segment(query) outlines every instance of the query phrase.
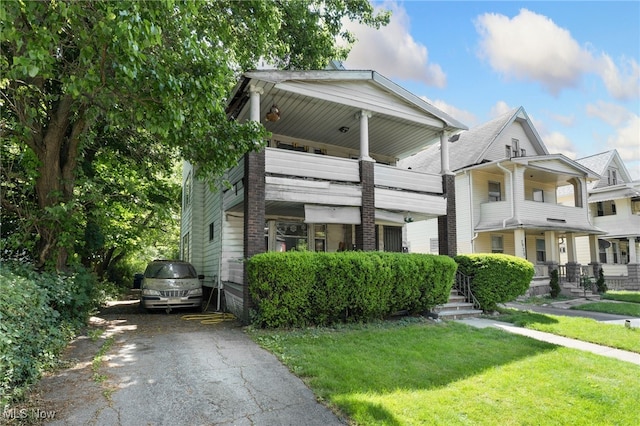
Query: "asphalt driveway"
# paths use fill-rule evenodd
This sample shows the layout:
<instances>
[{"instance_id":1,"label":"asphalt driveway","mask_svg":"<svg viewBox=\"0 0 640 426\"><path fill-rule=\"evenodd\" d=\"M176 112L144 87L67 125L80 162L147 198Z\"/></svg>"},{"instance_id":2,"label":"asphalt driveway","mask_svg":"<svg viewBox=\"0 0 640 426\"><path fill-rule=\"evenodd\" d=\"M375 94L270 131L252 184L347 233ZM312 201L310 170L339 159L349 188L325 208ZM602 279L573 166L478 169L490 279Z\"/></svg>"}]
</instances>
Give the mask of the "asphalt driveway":
<instances>
[{"instance_id":1,"label":"asphalt driveway","mask_svg":"<svg viewBox=\"0 0 640 426\"><path fill-rule=\"evenodd\" d=\"M117 305L103 310L92 322L91 329L100 328L105 331L98 337L94 330L73 342L66 355L70 361L70 367L43 379L37 387L32 409L56 413L52 425L322 425L338 425L345 424L327 408L318 402L312 392L271 354L254 343L235 320L205 325L197 321L184 321L180 312L146 314L137 312L136 305ZM102 345L111 339L113 343L100 362L95 359Z\"/></svg>"}]
</instances>

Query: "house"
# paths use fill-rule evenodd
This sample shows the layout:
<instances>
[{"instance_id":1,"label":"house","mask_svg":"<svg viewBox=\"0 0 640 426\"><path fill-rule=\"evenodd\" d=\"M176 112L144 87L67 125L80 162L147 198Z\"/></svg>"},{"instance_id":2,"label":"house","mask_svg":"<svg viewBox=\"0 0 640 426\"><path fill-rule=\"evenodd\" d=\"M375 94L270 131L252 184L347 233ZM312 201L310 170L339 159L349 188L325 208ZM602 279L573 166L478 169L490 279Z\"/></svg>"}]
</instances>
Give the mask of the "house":
<instances>
[{"instance_id":1,"label":"house","mask_svg":"<svg viewBox=\"0 0 640 426\"><path fill-rule=\"evenodd\" d=\"M447 139L450 134L466 129L463 124L374 71L354 71L336 68L318 71L284 71L264 70L245 72L229 98L227 111L229 119L260 121L271 134L266 147L259 152L247 154L217 182L205 182L194 178L194 166L185 163L183 174L183 207L181 227L181 251L183 259L190 261L205 278L205 286L222 289L227 309L247 321L251 305L243 260L261 252L300 249L315 251L337 251L346 249L400 251L407 248L402 226L410 220L439 219L442 234L447 235L442 244L442 253L455 254L455 228L447 228L453 216L453 180L440 172L448 169L449 159L445 149L432 173L396 167L399 160Z\"/></svg>"},{"instance_id":2,"label":"house","mask_svg":"<svg viewBox=\"0 0 640 426\"><path fill-rule=\"evenodd\" d=\"M605 276L607 284L610 288L633 290L640 290L640 181L633 181L618 152L615 149L576 160L580 164L592 170L602 178L588 184L588 202L593 225L607 232L598 238L597 255ZM579 237L576 242L577 262L585 262L591 257L588 241L583 237Z\"/></svg>"},{"instance_id":3,"label":"house","mask_svg":"<svg viewBox=\"0 0 640 426\"><path fill-rule=\"evenodd\" d=\"M519 107L473 129L457 134L448 139L451 172L455 174L455 201L458 253L505 253L527 259L535 265L535 275L529 294L541 294L549 291L549 271L558 268L568 281L577 281L581 274L593 275L593 268L589 272L582 268L599 262L595 249L598 235L605 233L591 223L587 198L587 185L600 177L591 169L560 154L550 154L523 107ZM409 250L413 252L433 252L439 235L432 220L407 224ZM436 172L440 146L436 145L399 162L400 167L430 173ZM579 265L576 250L576 240L583 236L592 248L590 257ZM570 188L570 201L566 206L559 203L558 190ZM566 248L566 266L559 265L561 240Z\"/></svg>"}]
</instances>

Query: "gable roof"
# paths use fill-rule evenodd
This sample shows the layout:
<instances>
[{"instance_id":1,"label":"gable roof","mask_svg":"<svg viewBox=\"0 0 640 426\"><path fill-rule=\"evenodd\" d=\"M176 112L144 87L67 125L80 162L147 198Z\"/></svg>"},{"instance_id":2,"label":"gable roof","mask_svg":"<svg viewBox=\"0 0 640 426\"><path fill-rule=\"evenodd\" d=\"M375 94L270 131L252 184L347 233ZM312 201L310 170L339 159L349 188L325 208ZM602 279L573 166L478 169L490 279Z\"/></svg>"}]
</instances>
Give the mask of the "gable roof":
<instances>
[{"instance_id":1,"label":"gable roof","mask_svg":"<svg viewBox=\"0 0 640 426\"><path fill-rule=\"evenodd\" d=\"M497 159L484 158L488 149L502 134L511 124L517 121L522 125L524 130L531 142L537 149L537 153L549 154L523 107L513 109L501 115L494 119L453 137L449 139L449 145L450 168L453 172L472 166ZM400 162L399 166L437 174L440 170L440 155L439 146L435 145Z\"/></svg>"},{"instance_id":2,"label":"gable roof","mask_svg":"<svg viewBox=\"0 0 640 426\"><path fill-rule=\"evenodd\" d=\"M614 165L619 172L620 176L618 177L624 182L630 182L633 180L630 175L625 165L616 149L603 152L579 159L575 161L592 170L597 174L601 176L601 180L606 177L606 173L608 168Z\"/></svg>"}]
</instances>

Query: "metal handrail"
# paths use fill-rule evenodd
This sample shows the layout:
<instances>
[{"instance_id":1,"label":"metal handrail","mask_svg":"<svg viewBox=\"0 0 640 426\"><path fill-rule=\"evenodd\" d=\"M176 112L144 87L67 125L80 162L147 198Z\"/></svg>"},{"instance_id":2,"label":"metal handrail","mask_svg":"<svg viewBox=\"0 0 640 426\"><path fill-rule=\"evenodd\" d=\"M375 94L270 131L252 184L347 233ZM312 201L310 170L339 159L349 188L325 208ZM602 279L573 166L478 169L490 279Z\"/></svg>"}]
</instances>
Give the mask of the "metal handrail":
<instances>
[{"instance_id":1,"label":"metal handrail","mask_svg":"<svg viewBox=\"0 0 640 426\"><path fill-rule=\"evenodd\" d=\"M472 303L474 308L480 310L481 306L479 302L473 293L471 289L471 277L457 271L455 276L454 287L461 295L465 297L465 301L468 303Z\"/></svg>"}]
</instances>

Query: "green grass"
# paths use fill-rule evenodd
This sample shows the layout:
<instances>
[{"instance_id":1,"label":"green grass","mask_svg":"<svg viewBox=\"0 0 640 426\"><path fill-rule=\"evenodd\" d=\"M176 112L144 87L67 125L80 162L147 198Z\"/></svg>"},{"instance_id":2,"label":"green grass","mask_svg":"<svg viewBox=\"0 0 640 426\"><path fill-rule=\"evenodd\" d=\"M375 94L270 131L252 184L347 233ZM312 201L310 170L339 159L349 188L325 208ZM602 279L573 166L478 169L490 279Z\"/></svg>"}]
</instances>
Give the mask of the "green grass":
<instances>
[{"instance_id":1,"label":"green grass","mask_svg":"<svg viewBox=\"0 0 640 426\"><path fill-rule=\"evenodd\" d=\"M619 301L635 303L640 303L640 292L635 291L608 291L602 295L602 299L616 300Z\"/></svg>"},{"instance_id":2,"label":"green grass","mask_svg":"<svg viewBox=\"0 0 640 426\"><path fill-rule=\"evenodd\" d=\"M636 303L616 302L595 302L591 303L588 303L571 307L571 309L577 310L590 311L613 314L637 317L640 317L640 304Z\"/></svg>"},{"instance_id":3,"label":"green grass","mask_svg":"<svg viewBox=\"0 0 640 426\"><path fill-rule=\"evenodd\" d=\"M298 331L250 331L254 340L277 355L294 373L303 378L321 400L348 417L354 425L464 425L615 424L637 424L637 396L640 392L639 366L621 361L557 346L491 328L477 329L453 322L439 324L399 322L337 329L313 329Z\"/></svg>"},{"instance_id":4,"label":"green grass","mask_svg":"<svg viewBox=\"0 0 640 426\"><path fill-rule=\"evenodd\" d=\"M589 318L559 316L536 313L529 311L520 311L513 309L501 309L498 320L512 323L518 326L545 332L624 350L640 353L640 329L636 328L629 329L617 324L604 324Z\"/></svg>"}]
</instances>

